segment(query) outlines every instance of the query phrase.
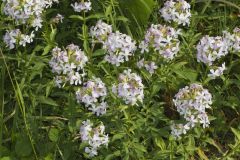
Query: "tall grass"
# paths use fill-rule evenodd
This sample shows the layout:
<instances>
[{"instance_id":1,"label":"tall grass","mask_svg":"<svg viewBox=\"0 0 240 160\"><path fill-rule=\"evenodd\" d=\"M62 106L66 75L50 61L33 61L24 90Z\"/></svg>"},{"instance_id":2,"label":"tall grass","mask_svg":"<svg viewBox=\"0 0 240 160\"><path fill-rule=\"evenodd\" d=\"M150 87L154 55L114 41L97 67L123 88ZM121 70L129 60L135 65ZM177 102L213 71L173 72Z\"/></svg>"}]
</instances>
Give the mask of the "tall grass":
<instances>
[{"instance_id":1,"label":"tall grass","mask_svg":"<svg viewBox=\"0 0 240 160\"><path fill-rule=\"evenodd\" d=\"M143 39L146 29L152 24L167 24L160 16L159 10L163 5L163 0L100 0L92 1L93 10L89 13L75 13L70 5L73 1L62 0L44 13L43 27L37 32L34 42L24 47L9 50L1 40L0 43L0 160L30 160L34 159L41 160L76 160L89 158L84 152L85 144L79 139L79 128L83 120L90 119L98 124L101 120L105 125L110 138L108 146L100 149L98 155L92 159L106 160L115 159L133 160L148 159L172 159L217 159L221 160L240 159L240 107L240 80L239 53L231 53L224 59L227 65L227 70L225 74L216 80L207 79L208 69L205 65L197 62L196 55L196 44L205 35L217 36L221 34L223 30L232 30L240 24L239 12L240 8L240 2L232 0L190 0L192 16L190 27L181 27L184 34L180 37L181 49L178 56L169 63L161 63L156 73L152 76L144 70L139 70L135 65L141 53L137 51L135 56L119 67L112 66L102 59L106 53L99 45L92 46L88 30L100 19L112 25L114 30L118 30L129 35L139 42ZM56 46L66 46L72 42L80 46L90 59L87 67L88 79L92 76L100 77L106 85L109 92L107 98L109 105L106 116L96 117L81 104L77 104L75 96L76 87L68 86L61 90L55 86L52 73L48 63L51 58L51 50ZM212 109L208 110L211 122L210 127L205 129L198 126L192 130L180 140L174 139L171 135L170 126L173 121L181 121L172 100L180 88L195 82L200 83L212 93L214 101ZM137 71L142 78L145 86L144 91L145 97L142 105L136 106L130 106L125 104L110 92L112 84L117 82L117 76L127 68ZM18 26L9 18L1 10L0 19L0 38L4 35L6 30ZM65 17L63 23L53 24L50 19L60 12Z\"/></svg>"}]
</instances>

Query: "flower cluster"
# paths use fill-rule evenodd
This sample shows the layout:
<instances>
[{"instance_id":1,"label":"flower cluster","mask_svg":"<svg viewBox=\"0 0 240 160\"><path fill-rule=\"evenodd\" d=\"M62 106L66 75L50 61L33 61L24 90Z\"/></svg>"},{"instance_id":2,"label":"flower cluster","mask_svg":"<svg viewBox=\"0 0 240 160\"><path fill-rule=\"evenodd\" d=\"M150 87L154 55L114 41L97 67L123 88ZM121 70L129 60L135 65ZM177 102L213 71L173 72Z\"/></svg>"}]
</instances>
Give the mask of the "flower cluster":
<instances>
[{"instance_id":1,"label":"flower cluster","mask_svg":"<svg viewBox=\"0 0 240 160\"><path fill-rule=\"evenodd\" d=\"M239 52L240 50L240 28L236 27L233 31L233 34L230 33L226 31L222 32L224 33L224 37L229 40L230 49L234 52Z\"/></svg>"},{"instance_id":2,"label":"flower cluster","mask_svg":"<svg viewBox=\"0 0 240 160\"><path fill-rule=\"evenodd\" d=\"M100 20L100 21L97 22L96 26L91 27L90 33L92 37L98 41L99 42L103 44L103 49L104 49L109 53L105 56L105 60L110 63L117 66L120 66L120 63L122 63L129 60L129 56L132 56L137 48L136 46L136 42L129 36L118 31L114 32L112 32L112 26L105 23Z\"/></svg>"},{"instance_id":3,"label":"flower cluster","mask_svg":"<svg viewBox=\"0 0 240 160\"><path fill-rule=\"evenodd\" d=\"M220 76L223 75L224 70L226 70L225 62L220 66L222 67L216 67L216 69L210 69L210 74L208 74L208 77L212 78L210 79L215 79L215 78Z\"/></svg>"},{"instance_id":4,"label":"flower cluster","mask_svg":"<svg viewBox=\"0 0 240 160\"><path fill-rule=\"evenodd\" d=\"M53 56L49 63L53 73L57 73L57 75L55 78L56 85L60 88L64 84L65 86L65 83L70 82L71 85L75 85L82 84L82 80L86 73L85 74L84 67L85 67L87 62L88 62L88 58L87 57L81 49L78 48L80 47L73 44L71 44L66 47L66 50L61 50L60 48L56 47L52 50L52 56Z\"/></svg>"},{"instance_id":5,"label":"flower cluster","mask_svg":"<svg viewBox=\"0 0 240 160\"><path fill-rule=\"evenodd\" d=\"M103 145L107 146L109 140L108 135L105 134L105 126L102 124L98 125L97 127L93 128L93 125L90 120L85 120L87 121L83 121L81 126L80 129L81 140L84 142L87 142L89 145L89 147L85 147L85 152L91 157L93 157L97 155L98 154L97 150Z\"/></svg>"},{"instance_id":6,"label":"flower cluster","mask_svg":"<svg viewBox=\"0 0 240 160\"><path fill-rule=\"evenodd\" d=\"M210 66L214 63L213 62L219 59L228 54L229 47L229 42L228 38L223 37L221 36L211 37L207 35L200 40L200 41L197 46L197 58L198 62L202 62Z\"/></svg>"},{"instance_id":7,"label":"flower cluster","mask_svg":"<svg viewBox=\"0 0 240 160\"><path fill-rule=\"evenodd\" d=\"M15 48L16 45L24 46L25 47L27 43L31 43L33 40L34 36L35 36L33 32L29 35L22 34L20 30L18 29L14 29L16 30L9 30L11 31L7 30L7 31L3 38L4 41L8 48L9 47L11 49Z\"/></svg>"},{"instance_id":8,"label":"flower cluster","mask_svg":"<svg viewBox=\"0 0 240 160\"><path fill-rule=\"evenodd\" d=\"M210 66L210 74L207 75L212 79L216 79L215 78L220 76L223 75L224 70L226 70L225 61L220 67L216 66L213 66L213 62L214 63L219 59L225 56L230 52L228 51L239 52L240 50L240 29L236 27L233 31L233 35L227 31L223 31L223 36L212 37L206 36L202 38L197 47L198 53L197 55L198 61L204 62L206 64Z\"/></svg>"},{"instance_id":9,"label":"flower cluster","mask_svg":"<svg viewBox=\"0 0 240 160\"><path fill-rule=\"evenodd\" d=\"M105 56L105 60L114 65L118 66L125 61L128 61L130 55L131 57L136 49L136 42L132 40L133 39L129 36L125 34L123 34L118 31L114 33L112 33L110 34L105 42L104 41L103 48L107 50L108 54Z\"/></svg>"},{"instance_id":10,"label":"flower cluster","mask_svg":"<svg viewBox=\"0 0 240 160\"><path fill-rule=\"evenodd\" d=\"M111 32L112 34L112 26L107 24L103 22L101 21L103 20L99 20L96 25L97 26L92 26L90 30L90 35L91 35L93 39L95 39L99 42L104 43L105 41L108 37Z\"/></svg>"},{"instance_id":11,"label":"flower cluster","mask_svg":"<svg viewBox=\"0 0 240 160\"><path fill-rule=\"evenodd\" d=\"M233 48L235 52L239 52L240 50L240 28L237 28L237 27L233 30L234 40L235 40L233 44Z\"/></svg>"},{"instance_id":12,"label":"flower cluster","mask_svg":"<svg viewBox=\"0 0 240 160\"><path fill-rule=\"evenodd\" d=\"M87 12L91 10L92 9L91 4L92 3L88 0L87 2L82 1L78 3L78 2L73 3L75 4L71 4L71 5L73 8L75 12Z\"/></svg>"},{"instance_id":13,"label":"flower cluster","mask_svg":"<svg viewBox=\"0 0 240 160\"><path fill-rule=\"evenodd\" d=\"M160 10L161 15L164 19L165 21L170 22L172 21L178 23L176 24L181 25L185 26L190 24L190 19L191 15L190 8L191 7L189 3L188 3L184 0L176 0L176 2L172 0L168 0L170 1L166 1L163 8L161 9Z\"/></svg>"},{"instance_id":14,"label":"flower cluster","mask_svg":"<svg viewBox=\"0 0 240 160\"><path fill-rule=\"evenodd\" d=\"M150 61L145 61L144 58L140 60L137 64L138 68L145 68L151 75L154 74L155 70L158 68L155 63L156 62Z\"/></svg>"},{"instance_id":15,"label":"flower cluster","mask_svg":"<svg viewBox=\"0 0 240 160\"><path fill-rule=\"evenodd\" d=\"M207 89L205 89L199 84L191 84L191 85L181 89L179 91L175 96L175 100L174 98L173 101L179 113L187 122L185 125L181 124L175 124L171 127L172 129L172 134L177 137L180 137L181 134L185 134L187 130L194 127L197 124L202 124L203 128L208 127L210 123L206 112L206 108L210 108L212 103L212 96Z\"/></svg>"},{"instance_id":16,"label":"flower cluster","mask_svg":"<svg viewBox=\"0 0 240 160\"><path fill-rule=\"evenodd\" d=\"M180 34L180 30L176 30L173 28L168 26L157 24L159 25L153 25L153 23L146 33L144 41L141 42L139 48L140 48L142 53L147 52L149 52L149 49L153 49L154 51L158 51L161 56L168 60L172 60L179 50L179 46L180 42L178 38L178 37L181 33Z\"/></svg>"},{"instance_id":17,"label":"flower cluster","mask_svg":"<svg viewBox=\"0 0 240 160\"><path fill-rule=\"evenodd\" d=\"M102 82L100 78L97 78L93 77L92 80L88 80L85 84L84 82L84 86L79 89L76 93L76 97L78 102L80 103L84 103L88 109L89 110L90 110L95 114L98 116L106 113L107 105L107 104L104 100L107 94L107 90L104 83Z\"/></svg>"},{"instance_id":18,"label":"flower cluster","mask_svg":"<svg viewBox=\"0 0 240 160\"><path fill-rule=\"evenodd\" d=\"M137 101L142 102L144 97L144 95L143 91L144 85L142 84L142 80L140 76L139 76L135 73L131 73L131 69L127 69L129 70L124 70L124 72L119 75L118 80L119 81L117 85L113 85L112 89L113 93L117 94L119 96L117 97L123 98L126 104L134 105L137 104Z\"/></svg>"},{"instance_id":19,"label":"flower cluster","mask_svg":"<svg viewBox=\"0 0 240 160\"><path fill-rule=\"evenodd\" d=\"M3 8L4 13L12 18L19 24L26 24L30 26L35 28L37 30L42 27L42 14L45 8L51 7L54 2L58 3L58 0L3 0L4 4L4 10Z\"/></svg>"},{"instance_id":20,"label":"flower cluster","mask_svg":"<svg viewBox=\"0 0 240 160\"><path fill-rule=\"evenodd\" d=\"M217 61L226 56L233 47L235 42L235 40L234 35L233 35L226 31L223 31L223 36L221 36L211 37L207 35L203 37L200 41L197 46L197 60L198 62L202 62L209 66L210 68L210 74L208 74L208 77L212 78L210 79L215 79L215 78L220 76L223 75L224 70L226 70L225 63L222 63L222 66L216 66L217 63L218 65Z\"/></svg>"}]
</instances>

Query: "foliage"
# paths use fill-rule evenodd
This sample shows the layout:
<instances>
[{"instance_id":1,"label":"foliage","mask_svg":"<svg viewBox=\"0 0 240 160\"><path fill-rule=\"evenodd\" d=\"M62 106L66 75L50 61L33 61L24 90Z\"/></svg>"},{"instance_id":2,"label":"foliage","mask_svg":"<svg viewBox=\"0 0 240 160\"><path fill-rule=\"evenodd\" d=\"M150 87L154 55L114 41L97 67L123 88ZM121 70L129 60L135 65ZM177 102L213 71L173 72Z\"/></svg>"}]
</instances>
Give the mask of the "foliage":
<instances>
[{"instance_id":1,"label":"foliage","mask_svg":"<svg viewBox=\"0 0 240 160\"><path fill-rule=\"evenodd\" d=\"M197 53L196 46L200 39L205 35L217 36L222 34L222 31L227 30L231 31L240 25L239 14L240 3L236 1L214 0L205 1L195 0L190 1L192 14L190 26L181 27L183 33L180 37L181 44L179 53L172 61L166 62L156 57L150 57L158 60L158 68L153 76L144 69L139 69L136 65L141 55L139 49L129 61L117 67L106 62L103 57L108 53L98 44L92 45L89 30L100 19L112 25L113 29L129 35L139 43L143 39L146 29L153 24L168 24L161 18L159 10L164 4L162 0L134 0L130 1L124 0L92 0L92 11L85 13L74 12L71 6L72 1L62 0L58 4L54 4L52 8L48 8L44 14L43 27L37 31L33 42L25 47L20 46L15 49L11 50L0 40L0 153L0 160L30 160L34 159L45 160L61 159L65 160L90 159L84 151L86 145L79 137L79 132L82 122L88 119L96 123L104 122L105 130L109 137L108 146L100 149L98 155L92 159L103 159L107 160L116 159L132 160L147 159L230 159L240 159L240 102L239 98L240 90L240 53L230 53L224 59L227 65L227 69L224 75L214 80L207 78L209 68L202 63L197 62ZM98 77L105 83L108 93L106 100L109 105L106 114L98 117L93 114L82 104L77 103L75 93L77 87L68 86L64 88L56 88L53 78L55 74L50 69L49 62L52 57L51 50L56 46L63 47L72 43L76 44L81 47L89 58L89 62L86 68L87 78ZM178 90L192 83L201 83L213 96L212 108L207 110L210 121L210 127L204 129L199 126L191 130L180 139L176 139L172 136L170 127L173 121L178 122L182 121L172 101ZM133 106L126 104L112 92L112 85L118 83L118 75L129 67L141 77L144 85L144 97L143 102ZM7 30L18 26L14 21L3 13L3 1L1 1L0 30L0 37L4 36ZM64 15L63 23L56 24L52 22L52 17L59 13ZM27 32L26 28L20 25L21 29Z\"/></svg>"}]
</instances>

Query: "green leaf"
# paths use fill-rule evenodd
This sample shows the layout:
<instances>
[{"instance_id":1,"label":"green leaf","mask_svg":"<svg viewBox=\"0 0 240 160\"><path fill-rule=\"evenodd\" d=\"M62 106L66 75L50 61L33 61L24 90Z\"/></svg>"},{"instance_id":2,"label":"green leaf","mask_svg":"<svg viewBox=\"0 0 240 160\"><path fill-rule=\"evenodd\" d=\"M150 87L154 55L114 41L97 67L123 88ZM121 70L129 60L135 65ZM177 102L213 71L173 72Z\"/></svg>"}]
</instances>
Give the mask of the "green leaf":
<instances>
[{"instance_id":1,"label":"green leaf","mask_svg":"<svg viewBox=\"0 0 240 160\"><path fill-rule=\"evenodd\" d=\"M86 16L86 20L95 19L101 19L105 17L105 15L101 13L98 13L91 15L87 17Z\"/></svg>"},{"instance_id":2,"label":"green leaf","mask_svg":"<svg viewBox=\"0 0 240 160\"><path fill-rule=\"evenodd\" d=\"M183 67L181 70L181 68L177 69L173 69L174 74L175 73L180 77L187 80L190 80L190 82L195 82L197 80L198 74L195 70Z\"/></svg>"},{"instance_id":3,"label":"green leaf","mask_svg":"<svg viewBox=\"0 0 240 160\"><path fill-rule=\"evenodd\" d=\"M29 77L30 81L34 79L37 75L42 76L42 71L45 66L45 63L44 63L40 61L36 62L35 62L34 66L31 68L32 72L30 76Z\"/></svg>"},{"instance_id":4,"label":"green leaf","mask_svg":"<svg viewBox=\"0 0 240 160\"><path fill-rule=\"evenodd\" d=\"M196 150L194 137L191 135L189 135L188 138L188 146L187 144L186 148L188 152L188 154L193 155L195 150Z\"/></svg>"},{"instance_id":5,"label":"green leaf","mask_svg":"<svg viewBox=\"0 0 240 160\"><path fill-rule=\"evenodd\" d=\"M114 141L122 138L126 135L122 133L118 133L120 134L115 134L112 138L112 142L114 142Z\"/></svg>"},{"instance_id":6,"label":"green leaf","mask_svg":"<svg viewBox=\"0 0 240 160\"><path fill-rule=\"evenodd\" d=\"M24 157L28 156L32 153L32 149L31 144L27 136L22 136L18 138L16 143L15 146L15 150L16 154L20 157Z\"/></svg>"},{"instance_id":7,"label":"green leaf","mask_svg":"<svg viewBox=\"0 0 240 160\"><path fill-rule=\"evenodd\" d=\"M45 104L53 106L58 106L58 105L55 101L50 98L42 96L39 96L38 98L38 102L42 104Z\"/></svg>"},{"instance_id":8,"label":"green leaf","mask_svg":"<svg viewBox=\"0 0 240 160\"><path fill-rule=\"evenodd\" d=\"M159 92L162 86L160 85L162 84L155 84L152 86L151 95L152 96L153 96Z\"/></svg>"},{"instance_id":9,"label":"green leaf","mask_svg":"<svg viewBox=\"0 0 240 160\"><path fill-rule=\"evenodd\" d=\"M113 158L121 155L121 153L118 149L118 151L115 151L115 152L111 154L106 156L104 160L113 160Z\"/></svg>"},{"instance_id":10,"label":"green leaf","mask_svg":"<svg viewBox=\"0 0 240 160\"><path fill-rule=\"evenodd\" d=\"M41 55L45 55L49 53L50 51L54 46L52 44L48 44L44 49L43 54Z\"/></svg>"},{"instance_id":11,"label":"green leaf","mask_svg":"<svg viewBox=\"0 0 240 160\"><path fill-rule=\"evenodd\" d=\"M51 42L54 42L57 32L57 29L52 29L52 32L50 34L50 38Z\"/></svg>"},{"instance_id":12,"label":"green leaf","mask_svg":"<svg viewBox=\"0 0 240 160\"><path fill-rule=\"evenodd\" d=\"M217 148L220 153L224 153L223 152L220 146L211 138L207 138L205 141L210 144Z\"/></svg>"},{"instance_id":13,"label":"green leaf","mask_svg":"<svg viewBox=\"0 0 240 160\"><path fill-rule=\"evenodd\" d=\"M92 56L95 57L96 57L100 56L105 55L106 51L105 49L99 49L95 51Z\"/></svg>"},{"instance_id":14,"label":"green leaf","mask_svg":"<svg viewBox=\"0 0 240 160\"><path fill-rule=\"evenodd\" d=\"M110 5L106 8L105 15L107 17L111 14L112 10L112 6Z\"/></svg>"},{"instance_id":15,"label":"green leaf","mask_svg":"<svg viewBox=\"0 0 240 160\"><path fill-rule=\"evenodd\" d=\"M147 152L146 148L144 146L139 143L134 143L134 147L138 150L142 152Z\"/></svg>"},{"instance_id":16,"label":"green leaf","mask_svg":"<svg viewBox=\"0 0 240 160\"><path fill-rule=\"evenodd\" d=\"M240 139L240 130L238 130L234 128L231 127L231 129L234 134L237 138L239 141Z\"/></svg>"},{"instance_id":17,"label":"green leaf","mask_svg":"<svg viewBox=\"0 0 240 160\"><path fill-rule=\"evenodd\" d=\"M0 160L11 160L11 158L9 157L2 157Z\"/></svg>"},{"instance_id":18,"label":"green leaf","mask_svg":"<svg viewBox=\"0 0 240 160\"><path fill-rule=\"evenodd\" d=\"M129 19L123 16L120 16L116 17L116 20L119 21L128 22L129 20Z\"/></svg>"},{"instance_id":19,"label":"green leaf","mask_svg":"<svg viewBox=\"0 0 240 160\"><path fill-rule=\"evenodd\" d=\"M199 152L197 152L201 159L205 160L209 160L207 156L205 155L204 151L202 151L199 147L198 151Z\"/></svg>"},{"instance_id":20,"label":"green leaf","mask_svg":"<svg viewBox=\"0 0 240 160\"><path fill-rule=\"evenodd\" d=\"M166 146L164 141L161 137L159 138L155 138L155 142L158 147L162 150L165 150L166 148Z\"/></svg>"},{"instance_id":21,"label":"green leaf","mask_svg":"<svg viewBox=\"0 0 240 160\"><path fill-rule=\"evenodd\" d=\"M83 21L83 17L78 15L72 15L68 18L80 20Z\"/></svg>"},{"instance_id":22,"label":"green leaf","mask_svg":"<svg viewBox=\"0 0 240 160\"><path fill-rule=\"evenodd\" d=\"M172 65L171 66L172 68L177 69L178 69L186 65L188 62L178 62L180 63L175 63Z\"/></svg>"},{"instance_id":23,"label":"green leaf","mask_svg":"<svg viewBox=\"0 0 240 160\"><path fill-rule=\"evenodd\" d=\"M125 17L128 17L132 19L136 19L141 25L146 25L151 14L153 10L153 8L155 4L154 0L130 0L132 1L126 0L120 0L120 4L123 4L121 5L124 10L124 12L127 8L128 12L126 12Z\"/></svg>"},{"instance_id":24,"label":"green leaf","mask_svg":"<svg viewBox=\"0 0 240 160\"><path fill-rule=\"evenodd\" d=\"M34 48L33 53L38 52L42 50L43 50L44 47L40 45L38 45Z\"/></svg>"},{"instance_id":25,"label":"green leaf","mask_svg":"<svg viewBox=\"0 0 240 160\"><path fill-rule=\"evenodd\" d=\"M126 105L123 105L119 106L119 111L123 112L125 110L129 108L130 107Z\"/></svg>"},{"instance_id":26,"label":"green leaf","mask_svg":"<svg viewBox=\"0 0 240 160\"><path fill-rule=\"evenodd\" d=\"M47 155L44 159L45 160L53 160L54 159L52 155L51 154Z\"/></svg>"},{"instance_id":27,"label":"green leaf","mask_svg":"<svg viewBox=\"0 0 240 160\"><path fill-rule=\"evenodd\" d=\"M54 142L57 142L59 137L59 130L55 128L51 128L48 134L50 140Z\"/></svg>"},{"instance_id":28,"label":"green leaf","mask_svg":"<svg viewBox=\"0 0 240 160\"><path fill-rule=\"evenodd\" d=\"M3 155L10 155L10 152L8 148L3 146L0 146L0 152L1 150L0 155L1 158Z\"/></svg>"},{"instance_id":29,"label":"green leaf","mask_svg":"<svg viewBox=\"0 0 240 160\"><path fill-rule=\"evenodd\" d=\"M120 0L120 11L121 9L122 16L126 17L129 21L129 26L126 26L127 30L131 29L130 30L132 35L136 37L137 37L140 35L144 34L145 25L146 26L148 25L148 21L150 17L151 13L152 14L155 3L154 0ZM127 23L123 24L126 25L126 24Z\"/></svg>"}]
</instances>

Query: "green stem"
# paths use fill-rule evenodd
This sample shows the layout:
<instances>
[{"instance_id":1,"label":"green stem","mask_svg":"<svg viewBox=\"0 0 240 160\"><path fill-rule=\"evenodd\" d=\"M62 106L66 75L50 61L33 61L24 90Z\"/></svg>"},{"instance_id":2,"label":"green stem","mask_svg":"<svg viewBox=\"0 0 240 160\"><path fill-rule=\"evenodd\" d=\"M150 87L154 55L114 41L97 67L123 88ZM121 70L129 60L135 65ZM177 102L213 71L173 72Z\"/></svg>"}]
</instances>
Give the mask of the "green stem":
<instances>
[{"instance_id":1,"label":"green stem","mask_svg":"<svg viewBox=\"0 0 240 160\"><path fill-rule=\"evenodd\" d=\"M170 156L170 160L173 160L173 145L171 140L170 145L170 150L171 148Z\"/></svg>"},{"instance_id":2,"label":"green stem","mask_svg":"<svg viewBox=\"0 0 240 160\"><path fill-rule=\"evenodd\" d=\"M83 44L84 50L90 59L91 59L92 55L91 50L89 47L88 38L88 28L86 24L86 20L85 13L83 13L83 24L82 28L83 42L84 40Z\"/></svg>"},{"instance_id":3,"label":"green stem","mask_svg":"<svg viewBox=\"0 0 240 160\"><path fill-rule=\"evenodd\" d=\"M3 121L4 113L4 86L5 72L5 68L4 64L1 64L2 68L1 69L1 75L0 79L1 77L0 84L1 84L0 87L0 92L1 90L0 95L0 146L2 146L3 140L3 129L4 119ZM0 157L2 156L0 152Z\"/></svg>"}]
</instances>

